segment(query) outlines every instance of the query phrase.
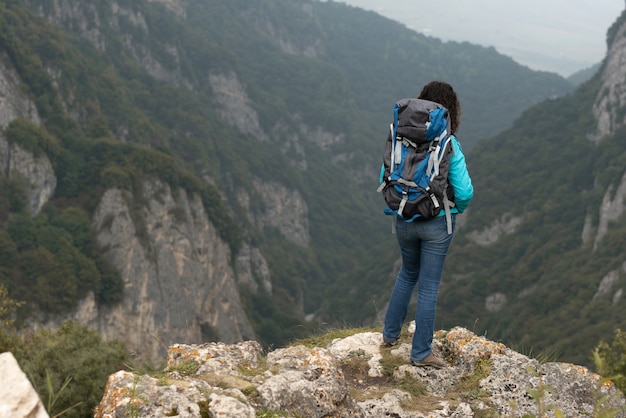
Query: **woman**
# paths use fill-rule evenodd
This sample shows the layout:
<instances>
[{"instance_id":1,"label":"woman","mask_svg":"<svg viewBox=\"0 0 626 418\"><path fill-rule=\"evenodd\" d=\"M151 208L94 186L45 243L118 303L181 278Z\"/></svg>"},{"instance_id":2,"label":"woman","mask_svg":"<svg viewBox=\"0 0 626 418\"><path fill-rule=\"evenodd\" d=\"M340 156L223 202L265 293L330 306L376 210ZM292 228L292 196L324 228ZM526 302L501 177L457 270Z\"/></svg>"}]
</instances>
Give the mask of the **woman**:
<instances>
[{"instance_id":1,"label":"woman","mask_svg":"<svg viewBox=\"0 0 626 418\"><path fill-rule=\"evenodd\" d=\"M402 256L402 266L397 277L384 321L383 338L385 347L395 345L400 335L402 325L406 317L409 303L415 287L418 283L418 297L415 318L415 331L412 342L411 364L415 366L431 366L439 368L445 366L445 361L434 354L432 350L432 342L434 330L437 296L444 263L453 235L448 233L444 209L438 216L425 221L406 222L398 216L396 224L396 233ZM454 135L457 131L460 124L461 107L455 92L449 84L438 81L433 81L424 86L418 98L440 103L448 110L451 124L450 128L453 153L450 160L448 181L453 189L455 206L451 209L453 229L456 213L461 213L467 208L473 196L473 187L466 165L465 158L458 141Z\"/></svg>"}]
</instances>

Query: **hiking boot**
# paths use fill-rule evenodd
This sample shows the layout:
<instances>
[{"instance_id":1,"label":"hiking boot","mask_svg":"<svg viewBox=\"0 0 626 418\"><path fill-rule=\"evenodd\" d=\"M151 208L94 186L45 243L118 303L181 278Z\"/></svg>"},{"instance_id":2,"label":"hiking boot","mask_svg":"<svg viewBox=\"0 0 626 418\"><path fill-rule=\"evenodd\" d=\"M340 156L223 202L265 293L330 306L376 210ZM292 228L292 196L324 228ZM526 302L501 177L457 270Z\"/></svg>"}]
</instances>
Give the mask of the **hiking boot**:
<instances>
[{"instance_id":1,"label":"hiking boot","mask_svg":"<svg viewBox=\"0 0 626 418\"><path fill-rule=\"evenodd\" d=\"M396 345L398 341L399 338L393 339L394 340L389 340L383 337L383 347L392 347Z\"/></svg>"},{"instance_id":2,"label":"hiking boot","mask_svg":"<svg viewBox=\"0 0 626 418\"><path fill-rule=\"evenodd\" d=\"M426 357L422 360L411 360L411 365L418 367L422 367L429 366L433 367L438 368L446 367L446 362L442 359L437 356L432 352Z\"/></svg>"}]
</instances>

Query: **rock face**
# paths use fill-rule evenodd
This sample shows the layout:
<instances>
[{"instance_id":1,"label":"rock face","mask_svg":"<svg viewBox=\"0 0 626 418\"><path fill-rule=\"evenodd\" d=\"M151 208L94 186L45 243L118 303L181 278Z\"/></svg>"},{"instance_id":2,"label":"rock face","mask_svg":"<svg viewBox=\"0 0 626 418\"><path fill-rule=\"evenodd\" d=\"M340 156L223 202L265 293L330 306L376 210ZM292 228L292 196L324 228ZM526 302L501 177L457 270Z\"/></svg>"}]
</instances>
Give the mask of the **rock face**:
<instances>
[{"instance_id":1,"label":"rock face","mask_svg":"<svg viewBox=\"0 0 626 418\"><path fill-rule=\"evenodd\" d=\"M29 183L28 193L31 215L35 216L54 193L57 181L50 160L44 155L36 156L15 144L11 144L3 137L2 132L12 121L18 118L26 119L34 124L39 125L41 121L34 103L22 90L20 86L22 82L14 69L0 61L0 176L12 177L21 176Z\"/></svg>"},{"instance_id":2,"label":"rock face","mask_svg":"<svg viewBox=\"0 0 626 418\"><path fill-rule=\"evenodd\" d=\"M614 35L612 43L608 45L607 58L602 74L602 87L599 91L594 103L592 110L598 125L595 130L588 138L598 144L604 137L613 133L626 122L622 109L626 103L626 93L624 89L624 81L626 78L626 68L623 64L626 57L626 25L622 25Z\"/></svg>"},{"instance_id":3,"label":"rock face","mask_svg":"<svg viewBox=\"0 0 626 418\"><path fill-rule=\"evenodd\" d=\"M43 206L53 195L57 184L57 180L50 160L44 155L36 156L31 152L27 151L15 144L10 144L0 136L0 167L4 167L0 174L10 178L16 176L20 176L28 182L29 186L27 190L28 192L29 206L31 216L35 216L39 213Z\"/></svg>"},{"instance_id":4,"label":"rock face","mask_svg":"<svg viewBox=\"0 0 626 418\"><path fill-rule=\"evenodd\" d=\"M19 117L29 120L38 126L41 121L35 104L22 89L21 85L22 81L14 68L10 67L2 60L0 60L0 128L5 128L13 120Z\"/></svg>"},{"instance_id":5,"label":"rock face","mask_svg":"<svg viewBox=\"0 0 626 418\"><path fill-rule=\"evenodd\" d=\"M597 229L597 234L594 243L594 249L596 249L608 231L611 223L619 220L622 216L626 207L626 174L625 172L615 191L612 185L605 192L599 211L599 221Z\"/></svg>"},{"instance_id":6,"label":"rock face","mask_svg":"<svg viewBox=\"0 0 626 418\"><path fill-rule=\"evenodd\" d=\"M0 389L0 418L48 418L49 416L42 404L37 393L11 353L6 351L5 353L0 354Z\"/></svg>"},{"instance_id":7,"label":"rock face","mask_svg":"<svg viewBox=\"0 0 626 418\"><path fill-rule=\"evenodd\" d=\"M497 242L501 236L514 233L516 229L522 222L522 218L513 216L509 214L505 214L500 219L496 220L493 224L481 231L473 231L467 235L468 237L477 244L483 246L489 246Z\"/></svg>"},{"instance_id":8,"label":"rock face","mask_svg":"<svg viewBox=\"0 0 626 418\"><path fill-rule=\"evenodd\" d=\"M265 412L287 417L369 417L373 418L388 417L408 418L415 417L533 416L598 416L606 412L618 417L626 417L626 397L611 384L583 367L561 363L540 363L500 344L475 335L466 329L457 327L447 331L437 331L433 345L446 359L450 366L439 370L427 367L419 368L408 365L411 332L401 338L401 343L392 349L381 348L382 336L379 332L367 332L333 340L328 346L311 348L301 345L277 349L264 356L260 345L252 340L233 345L215 343L200 345L174 345L169 348L166 369L159 378L120 371L110 376L104 396L95 413L95 418L135 416L168 416L191 417L205 416L241 418L260 416Z\"/></svg>"},{"instance_id":9,"label":"rock face","mask_svg":"<svg viewBox=\"0 0 626 418\"><path fill-rule=\"evenodd\" d=\"M111 189L105 192L96 210L93 222L99 242L105 250L105 255L118 267L125 282L124 301L115 307L98 310L93 301L85 300L77 310L75 319L92 329L96 329L106 338L122 339L130 350L141 354L149 361L163 357L165 347L177 341L196 342L220 340L229 343L254 338L254 333L241 304L229 247L219 236L218 232L208 218L199 195L188 195L183 189L173 190L166 184L154 180L143 182L143 196L133 197L120 189ZM145 199L140 221L132 211L132 199ZM255 267L265 265L255 259ZM242 270L251 260L243 260Z\"/></svg>"}]
</instances>

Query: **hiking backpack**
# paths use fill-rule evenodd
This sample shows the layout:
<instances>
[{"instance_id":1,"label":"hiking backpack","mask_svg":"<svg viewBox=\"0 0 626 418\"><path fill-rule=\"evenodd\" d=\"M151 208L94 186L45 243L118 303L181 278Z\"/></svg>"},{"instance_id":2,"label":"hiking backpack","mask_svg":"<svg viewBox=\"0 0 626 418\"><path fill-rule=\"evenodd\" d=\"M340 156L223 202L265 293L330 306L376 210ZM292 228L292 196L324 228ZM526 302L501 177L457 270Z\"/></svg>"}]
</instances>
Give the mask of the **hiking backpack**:
<instances>
[{"instance_id":1,"label":"hiking backpack","mask_svg":"<svg viewBox=\"0 0 626 418\"><path fill-rule=\"evenodd\" d=\"M411 222L417 219L427 219L437 216L444 208L448 227L448 233L452 233L450 209L454 204L453 191L448 182L448 173L452 151L450 135L450 120L447 109L438 103L421 99L409 98L398 101L394 107L394 120L387 138L380 175L380 186L377 190L382 193L386 203L385 214L399 216L406 221Z\"/></svg>"}]
</instances>

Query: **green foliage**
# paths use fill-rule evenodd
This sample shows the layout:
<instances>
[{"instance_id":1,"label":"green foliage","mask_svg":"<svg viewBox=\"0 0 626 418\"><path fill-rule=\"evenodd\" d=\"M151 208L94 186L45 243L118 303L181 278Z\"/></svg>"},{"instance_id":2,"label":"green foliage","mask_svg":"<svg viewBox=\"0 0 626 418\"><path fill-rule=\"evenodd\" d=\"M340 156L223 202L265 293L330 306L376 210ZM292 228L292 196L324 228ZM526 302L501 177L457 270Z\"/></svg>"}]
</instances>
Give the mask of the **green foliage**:
<instances>
[{"instance_id":1,"label":"green foliage","mask_svg":"<svg viewBox=\"0 0 626 418\"><path fill-rule=\"evenodd\" d=\"M22 148L32 152L36 158L43 154L53 159L60 153L60 143L44 129L37 126L23 119L18 118L12 121L7 128L5 132L5 136L9 143L13 143L17 144Z\"/></svg>"},{"instance_id":2,"label":"green foliage","mask_svg":"<svg viewBox=\"0 0 626 418\"><path fill-rule=\"evenodd\" d=\"M122 296L123 283L119 274L111 264L103 258L99 250L86 213L80 208L70 206L59 212L54 206L49 205L35 219L25 214L16 214L11 217L6 233L0 233L0 245L5 251L6 257L0 257L0 271L4 271L5 275L0 275L0 282L10 287L19 299L34 304L45 312L56 314L67 312L75 308L77 302L91 291L101 303L118 303Z\"/></svg>"},{"instance_id":3,"label":"green foliage","mask_svg":"<svg viewBox=\"0 0 626 418\"><path fill-rule=\"evenodd\" d=\"M23 335L11 349L20 365L43 400L52 408L47 410L52 415L65 411L62 417L84 417L90 415L102 396L107 379L110 374L123 368L125 363L129 361L129 355L122 343L115 341L102 341L98 334L75 323L69 322L53 333L43 332Z\"/></svg>"},{"instance_id":4,"label":"green foliage","mask_svg":"<svg viewBox=\"0 0 626 418\"><path fill-rule=\"evenodd\" d=\"M17 341L17 335L14 326L16 309L17 310L23 303L12 298L8 290L4 285L0 285L0 352L10 351L15 345Z\"/></svg>"},{"instance_id":5,"label":"green foliage","mask_svg":"<svg viewBox=\"0 0 626 418\"><path fill-rule=\"evenodd\" d=\"M9 217L9 213L28 213L29 209L28 204L27 187L27 182L21 175L15 175L9 178L0 177L0 190L4 190L0 197L0 219L6 221ZM0 221L4 224L6 222Z\"/></svg>"},{"instance_id":6,"label":"green foliage","mask_svg":"<svg viewBox=\"0 0 626 418\"><path fill-rule=\"evenodd\" d=\"M455 390L459 392L464 398L472 401L481 400L488 403L488 394L482 387L481 389L479 382L490 374L493 366L493 361L490 359L478 359L473 371L461 377L455 385Z\"/></svg>"},{"instance_id":7,"label":"green foliage","mask_svg":"<svg viewBox=\"0 0 626 418\"><path fill-rule=\"evenodd\" d=\"M51 252L44 247L37 247L25 252L22 258L27 283L32 285L27 287L33 289L33 299L44 311L54 313L61 313L66 312L75 307L75 304L78 299L77 281L68 267L62 260L57 260Z\"/></svg>"},{"instance_id":8,"label":"green foliage","mask_svg":"<svg viewBox=\"0 0 626 418\"><path fill-rule=\"evenodd\" d=\"M196 373L200 367L199 363L193 360L188 360L186 361L169 367L167 371L171 372L176 371L183 375L192 375Z\"/></svg>"},{"instance_id":9,"label":"green foliage","mask_svg":"<svg viewBox=\"0 0 626 418\"><path fill-rule=\"evenodd\" d=\"M606 38L607 46L611 46L615 40L616 35L618 34L619 30L626 20L626 13L623 11L619 18L614 22L608 30L607 33Z\"/></svg>"},{"instance_id":10,"label":"green foliage","mask_svg":"<svg viewBox=\"0 0 626 418\"><path fill-rule=\"evenodd\" d=\"M272 296L260 290L257 294L251 293L248 289L240 288L240 292L243 306L250 321L256 332L256 339L262 344L266 346L283 345L288 342L303 336L307 331L307 327L295 310L295 306L291 295L279 288L274 291Z\"/></svg>"},{"instance_id":11,"label":"green foliage","mask_svg":"<svg viewBox=\"0 0 626 418\"><path fill-rule=\"evenodd\" d=\"M67 388L71 381L71 377L67 377L61 386L57 391L52 383L52 379L49 373L46 370L46 389L48 393L48 396L46 404L46 411L51 411L55 410L55 406L57 402L62 394ZM55 414L54 417L58 417L79 406L84 402L80 401L75 404Z\"/></svg>"},{"instance_id":12,"label":"green foliage","mask_svg":"<svg viewBox=\"0 0 626 418\"><path fill-rule=\"evenodd\" d=\"M406 364L406 359L399 356L395 356L388 353L384 353L386 354L381 358L380 363L382 367L382 371L383 375L389 377L393 377L395 370L400 366Z\"/></svg>"},{"instance_id":13,"label":"green foliage","mask_svg":"<svg viewBox=\"0 0 626 418\"><path fill-rule=\"evenodd\" d=\"M7 231L0 230L0 271L8 271L12 270L15 266L18 255L18 251L17 246L15 242L11 237Z\"/></svg>"},{"instance_id":14,"label":"green foliage","mask_svg":"<svg viewBox=\"0 0 626 418\"><path fill-rule=\"evenodd\" d=\"M597 344L593 352L593 359L597 373L613 381L622 392L626 392L626 333L619 329L615 329L613 341L609 343L602 341Z\"/></svg>"}]
</instances>

